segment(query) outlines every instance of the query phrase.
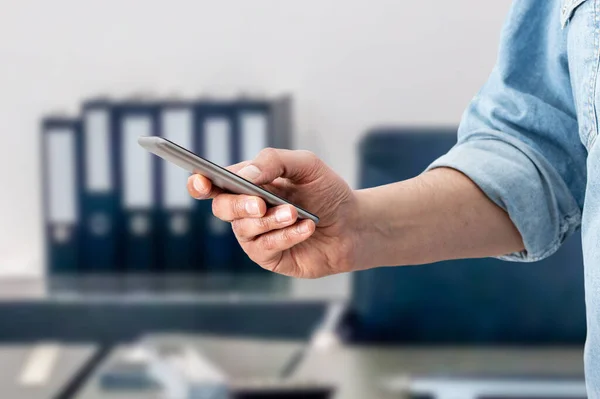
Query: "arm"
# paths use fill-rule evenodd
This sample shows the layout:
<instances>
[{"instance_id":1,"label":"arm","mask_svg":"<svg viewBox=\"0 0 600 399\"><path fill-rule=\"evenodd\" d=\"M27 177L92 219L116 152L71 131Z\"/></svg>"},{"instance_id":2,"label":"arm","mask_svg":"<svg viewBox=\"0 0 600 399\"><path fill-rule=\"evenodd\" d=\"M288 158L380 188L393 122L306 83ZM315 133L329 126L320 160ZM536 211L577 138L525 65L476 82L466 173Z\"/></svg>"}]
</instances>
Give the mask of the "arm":
<instances>
[{"instance_id":1,"label":"arm","mask_svg":"<svg viewBox=\"0 0 600 399\"><path fill-rule=\"evenodd\" d=\"M297 222L293 208L280 207L268 210L261 199L211 192L210 182L201 176L193 176L187 184L191 194L197 198L214 197L213 210L216 216L230 221L241 245L252 259L266 269L298 277L315 277L378 266L418 264L451 258L495 256L518 261L535 261L551 255L580 224L586 180L586 151L577 137L578 128L569 77L566 36L560 27L560 0L524 0L514 2L503 34L498 62L488 81L466 110L460 126L457 145L447 154L434 162L427 172L411 180L373 189L354 192L340 178L313 155L301 151L267 150L249 163L233 168L247 178L270 189L320 216L322 221L318 227L308 221Z\"/></svg>"},{"instance_id":2,"label":"arm","mask_svg":"<svg viewBox=\"0 0 600 399\"><path fill-rule=\"evenodd\" d=\"M380 265L408 265L429 263L449 259L497 256L520 251L524 249L520 234L504 210L497 206L468 178L455 170L441 168L423 174L416 178L398 183L356 192L359 208L356 221L359 245L357 267L372 267Z\"/></svg>"},{"instance_id":3,"label":"arm","mask_svg":"<svg viewBox=\"0 0 600 399\"><path fill-rule=\"evenodd\" d=\"M496 209L478 199L467 181L459 182L449 176L425 174L414 180L413 186L422 187L419 223L429 225L412 231L428 246L430 257L422 253L411 255L409 247L405 249L412 263L450 258L492 256L515 261L536 261L551 255L580 224L586 184L586 166L587 152L578 135L580 128L584 142L591 128L584 123L578 127L569 68L567 33L560 25L561 1L522 0L514 2L503 30L498 61L490 77L464 113L458 133L458 143L449 153L434 162L429 169L450 168L460 172L475 184ZM373 197L395 189L391 187L371 190L369 203L377 203ZM388 246L370 255L380 262L379 257L390 250ZM437 219L439 231L431 234L431 227ZM515 229L523 240L517 244ZM367 214L375 213L369 205ZM499 209L505 212L503 219ZM383 259L385 265L390 259Z\"/></svg>"},{"instance_id":4,"label":"arm","mask_svg":"<svg viewBox=\"0 0 600 399\"><path fill-rule=\"evenodd\" d=\"M427 263L443 259L500 255L524 249L521 238L505 211L496 205L469 179L455 170L442 168L427 172L411 180L367 190L354 191L336 174L310 152L267 149L251 162L231 167L233 171L316 213L322 219L317 227L310 220L298 221L294 207L284 206L268 209L260 198L223 193L213 188L209 180L199 175L190 177L188 188L192 196L199 199L213 197L213 212L221 219L230 221L240 244L254 261L268 270L297 277L310 278L386 265L407 265Z\"/></svg>"}]
</instances>

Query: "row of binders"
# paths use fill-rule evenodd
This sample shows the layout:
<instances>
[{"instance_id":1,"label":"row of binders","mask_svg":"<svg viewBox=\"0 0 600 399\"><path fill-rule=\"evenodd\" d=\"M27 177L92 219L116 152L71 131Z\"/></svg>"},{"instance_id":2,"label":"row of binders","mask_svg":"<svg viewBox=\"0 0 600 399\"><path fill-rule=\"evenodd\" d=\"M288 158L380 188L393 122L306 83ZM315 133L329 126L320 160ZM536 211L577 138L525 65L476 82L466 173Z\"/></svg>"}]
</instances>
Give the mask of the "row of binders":
<instances>
[{"instance_id":1,"label":"row of binders","mask_svg":"<svg viewBox=\"0 0 600 399\"><path fill-rule=\"evenodd\" d=\"M179 99L150 99L138 98L114 101L103 97L83 101L80 116L48 115L42 119L42 166L46 247L46 267L50 274L101 273L125 272L136 273L159 272L253 272L261 269L250 261L237 244L229 224L212 217L210 201L197 201L189 197L186 186L189 173L148 153L137 144L138 137L151 135L164 137L220 165L228 165L253 158L265 147L290 148L292 140L291 98L287 96L273 99L253 98L183 100Z\"/></svg>"}]
</instances>

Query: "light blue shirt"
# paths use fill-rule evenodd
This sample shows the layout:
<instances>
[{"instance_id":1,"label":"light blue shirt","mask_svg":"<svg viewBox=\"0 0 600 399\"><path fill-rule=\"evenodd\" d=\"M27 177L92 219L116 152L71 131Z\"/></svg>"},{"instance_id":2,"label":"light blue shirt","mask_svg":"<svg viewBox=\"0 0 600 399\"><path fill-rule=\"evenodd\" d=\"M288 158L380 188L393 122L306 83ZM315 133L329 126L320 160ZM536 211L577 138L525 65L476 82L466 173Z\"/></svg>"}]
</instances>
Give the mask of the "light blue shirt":
<instances>
[{"instance_id":1,"label":"light blue shirt","mask_svg":"<svg viewBox=\"0 0 600 399\"><path fill-rule=\"evenodd\" d=\"M443 166L457 169L471 178L491 200L506 211L522 235L526 250L502 258L515 261L537 261L554 253L571 233L581 226L583 241L587 318L587 339L584 359L589 398L600 398L600 148L595 144L598 133L600 34L600 0L515 0L504 28L497 63L488 81L472 101L462 118L457 144L450 152L433 163L430 168Z\"/></svg>"}]
</instances>

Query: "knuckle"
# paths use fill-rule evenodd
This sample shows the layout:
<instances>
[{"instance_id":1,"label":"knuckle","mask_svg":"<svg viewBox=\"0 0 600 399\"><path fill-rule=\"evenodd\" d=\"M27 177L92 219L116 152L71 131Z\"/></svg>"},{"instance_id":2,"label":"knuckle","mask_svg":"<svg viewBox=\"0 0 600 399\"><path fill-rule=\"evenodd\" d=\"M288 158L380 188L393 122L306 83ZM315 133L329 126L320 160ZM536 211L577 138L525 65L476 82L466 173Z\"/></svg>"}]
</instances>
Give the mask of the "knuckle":
<instances>
[{"instance_id":1,"label":"knuckle","mask_svg":"<svg viewBox=\"0 0 600 399\"><path fill-rule=\"evenodd\" d=\"M276 236L274 235L265 235L267 236L263 236L261 244L262 248L267 251L271 251L277 248L278 246L278 241Z\"/></svg>"},{"instance_id":2,"label":"knuckle","mask_svg":"<svg viewBox=\"0 0 600 399\"><path fill-rule=\"evenodd\" d=\"M259 154L257 158L257 163L262 165L273 173L279 176L279 175L283 174L284 166L281 161L281 150L269 147L262 150Z\"/></svg>"},{"instance_id":3,"label":"knuckle","mask_svg":"<svg viewBox=\"0 0 600 399\"><path fill-rule=\"evenodd\" d=\"M270 147L267 147L260 151L259 156L259 157L268 159L272 159L276 157L278 157L278 150L274 148Z\"/></svg>"},{"instance_id":4,"label":"knuckle","mask_svg":"<svg viewBox=\"0 0 600 399\"><path fill-rule=\"evenodd\" d=\"M285 229L281 231L280 236L281 241L285 242L287 244L293 240L293 235L290 230L291 229Z\"/></svg>"},{"instance_id":5,"label":"knuckle","mask_svg":"<svg viewBox=\"0 0 600 399\"><path fill-rule=\"evenodd\" d=\"M269 218L264 217L262 218L254 219L257 229L258 229L263 232L267 231L271 229L271 223Z\"/></svg>"},{"instance_id":6,"label":"knuckle","mask_svg":"<svg viewBox=\"0 0 600 399\"><path fill-rule=\"evenodd\" d=\"M298 150L307 162L306 163L309 173L318 173L323 170L324 165L322 160L314 153L310 151L306 150Z\"/></svg>"},{"instance_id":7,"label":"knuckle","mask_svg":"<svg viewBox=\"0 0 600 399\"><path fill-rule=\"evenodd\" d=\"M318 161L319 159L317 155L313 152L308 150L298 150L298 151L300 154L308 159L315 161Z\"/></svg>"},{"instance_id":8,"label":"knuckle","mask_svg":"<svg viewBox=\"0 0 600 399\"><path fill-rule=\"evenodd\" d=\"M319 169L323 164L322 160L314 153L309 151L306 152L308 152L307 157L310 161L311 165L316 169Z\"/></svg>"},{"instance_id":9,"label":"knuckle","mask_svg":"<svg viewBox=\"0 0 600 399\"><path fill-rule=\"evenodd\" d=\"M246 213L245 208L245 203L243 199L239 198L238 198L232 201L232 210L234 217L241 218L239 217L244 217L245 213Z\"/></svg>"},{"instance_id":10,"label":"knuckle","mask_svg":"<svg viewBox=\"0 0 600 399\"><path fill-rule=\"evenodd\" d=\"M270 165L279 165L280 163L280 150L273 148L269 147L264 149L259 153L260 163Z\"/></svg>"},{"instance_id":11,"label":"knuckle","mask_svg":"<svg viewBox=\"0 0 600 399\"><path fill-rule=\"evenodd\" d=\"M232 221L232 227L233 231L237 238L238 237L246 238L249 236L249 232L247 226L247 225L243 219L240 219Z\"/></svg>"}]
</instances>

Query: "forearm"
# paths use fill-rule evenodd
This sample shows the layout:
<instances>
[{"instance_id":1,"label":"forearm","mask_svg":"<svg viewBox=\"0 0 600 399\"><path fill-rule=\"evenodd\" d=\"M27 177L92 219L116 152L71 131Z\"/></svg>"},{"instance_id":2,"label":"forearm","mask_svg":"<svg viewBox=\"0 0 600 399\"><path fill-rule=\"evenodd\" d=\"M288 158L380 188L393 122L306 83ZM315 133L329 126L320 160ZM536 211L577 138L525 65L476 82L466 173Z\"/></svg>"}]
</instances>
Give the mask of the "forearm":
<instances>
[{"instance_id":1,"label":"forearm","mask_svg":"<svg viewBox=\"0 0 600 399\"><path fill-rule=\"evenodd\" d=\"M406 181L356 192L357 201L359 209L356 221L356 264L359 269L388 265L412 265L429 263L447 259L471 258L503 255L523 250L524 246L520 235L506 212L493 203L469 178L452 169L438 168Z\"/></svg>"}]
</instances>

